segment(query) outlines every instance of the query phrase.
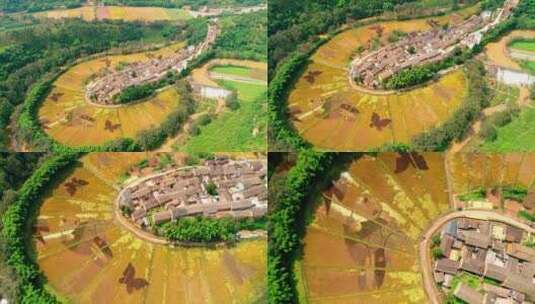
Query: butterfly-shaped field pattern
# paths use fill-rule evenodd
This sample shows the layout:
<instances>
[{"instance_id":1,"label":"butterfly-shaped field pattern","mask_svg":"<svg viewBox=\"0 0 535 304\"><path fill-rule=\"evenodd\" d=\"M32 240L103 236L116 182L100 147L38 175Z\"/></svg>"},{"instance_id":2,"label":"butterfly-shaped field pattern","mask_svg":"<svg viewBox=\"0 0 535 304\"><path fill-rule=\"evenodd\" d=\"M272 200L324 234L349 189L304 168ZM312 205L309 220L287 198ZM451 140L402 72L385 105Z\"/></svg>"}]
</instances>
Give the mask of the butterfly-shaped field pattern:
<instances>
[{"instance_id":1,"label":"butterfly-shaped field pattern","mask_svg":"<svg viewBox=\"0 0 535 304\"><path fill-rule=\"evenodd\" d=\"M391 119L385 118L381 118L378 114L374 112L372 115L371 120L370 127L375 127L378 131L382 131L383 128L387 126L391 123Z\"/></svg>"},{"instance_id":2,"label":"butterfly-shaped field pattern","mask_svg":"<svg viewBox=\"0 0 535 304\"><path fill-rule=\"evenodd\" d=\"M131 263L129 263L123 272L123 277L120 278L118 282L126 285L127 292L130 294L131 293L135 290L138 290L148 286L148 281L142 278L137 278L135 277L136 271L134 267Z\"/></svg>"}]
</instances>

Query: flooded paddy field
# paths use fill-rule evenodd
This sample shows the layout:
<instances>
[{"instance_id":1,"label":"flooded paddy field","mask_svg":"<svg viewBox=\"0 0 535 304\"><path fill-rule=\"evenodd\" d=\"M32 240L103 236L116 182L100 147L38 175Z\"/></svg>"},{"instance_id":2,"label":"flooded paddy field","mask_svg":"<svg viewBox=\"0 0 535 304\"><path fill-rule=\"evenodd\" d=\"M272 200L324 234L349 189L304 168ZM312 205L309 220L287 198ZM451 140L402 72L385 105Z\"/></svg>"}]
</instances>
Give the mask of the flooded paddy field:
<instances>
[{"instance_id":1,"label":"flooded paddy field","mask_svg":"<svg viewBox=\"0 0 535 304\"><path fill-rule=\"evenodd\" d=\"M331 185L323 191L315 206L313 220L307 227L304 239L303 256L296 265L301 297L310 303L429 303L424 289L418 247L423 235L436 220L457 209L453 202L455 196L478 189L493 189L497 187L514 186L531 191L535 180L535 154L468 154L416 153L405 154L389 153L380 153L376 155L362 155L351 162ZM496 206L495 212L508 214L507 206Z\"/></svg>"},{"instance_id":2,"label":"flooded paddy field","mask_svg":"<svg viewBox=\"0 0 535 304\"><path fill-rule=\"evenodd\" d=\"M242 241L233 246L214 249L208 248L189 248L164 246L141 240L123 228L115 219L114 203L126 173L136 174L129 168L152 155L145 153L92 153L83 157L79 165L70 172L46 195L37 220L34 245L36 259L47 280L47 287L59 296L75 303L251 303L263 297L265 291L266 251L267 244L264 240Z\"/></svg>"},{"instance_id":3,"label":"flooded paddy field","mask_svg":"<svg viewBox=\"0 0 535 304\"><path fill-rule=\"evenodd\" d=\"M439 24L454 24L463 21L465 17L477 13L478 7L473 6L442 17L404 21L379 22L347 30L342 32L323 45L311 56L310 61L290 93L287 104L291 120L301 136L318 148L328 150L368 150L389 143L409 143L413 137L449 119L464 101L467 91L467 81L462 69L451 71L438 79L419 87L397 92L366 90L353 86L349 79L349 65L359 48L369 48L376 44L386 44L390 35L395 31L411 32L431 29L430 19Z\"/></svg>"}]
</instances>

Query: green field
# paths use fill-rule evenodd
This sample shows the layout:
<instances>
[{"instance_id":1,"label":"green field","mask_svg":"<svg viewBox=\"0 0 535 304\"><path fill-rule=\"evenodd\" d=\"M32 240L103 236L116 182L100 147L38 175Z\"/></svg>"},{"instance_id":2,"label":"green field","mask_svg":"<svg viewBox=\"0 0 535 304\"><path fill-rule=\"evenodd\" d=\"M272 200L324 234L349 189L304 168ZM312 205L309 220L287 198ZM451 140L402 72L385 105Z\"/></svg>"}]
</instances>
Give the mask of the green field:
<instances>
[{"instance_id":1,"label":"green field","mask_svg":"<svg viewBox=\"0 0 535 304\"><path fill-rule=\"evenodd\" d=\"M251 73L251 69L246 67L238 66L229 65L225 66L216 66L209 70L216 73L225 74L227 74L241 76L249 77Z\"/></svg>"},{"instance_id":2,"label":"green field","mask_svg":"<svg viewBox=\"0 0 535 304\"><path fill-rule=\"evenodd\" d=\"M503 104L516 103L516 102L518 98L520 89L518 87L512 86L508 86L501 83L498 83L495 89L494 88L495 94L493 97L490 102L490 106L497 106L495 105Z\"/></svg>"},{"instance_id":3,"label":"green field","mask_svg":"<svg viewBox=\"0 0 535 304\"><path fill-rule=\"evenodd\" d=\"M524 51L535 52L535 40L519 40L512 42L510 45L511 48Z\"/></svg>"},{"instance_id":4,"label":"green field","mask_svg":"<svg viewBox=\"0 0 535 304\"><path fill-rule=\"evenodd\" d=\"M522 68L522 69L531 74L535 75L535 61L522 61L521 60L520 65Z\"/></svg>"},{"instance_id":5,"label":"green field","mask_svg":"<svg viewBox=\"0 0 535 304\"><path fill-rule=\"evenodd\" d=\"M186 10L180 9L169 9L168 8L167 13L172 20L187 20L193 18Z\"/></svg>"},{"instance_id":6,"label":"green field","mask_svg":"<svg viewBox=\"0 0 535 304\"><path fill-rule=\"evenodd\" d=\"M267 112L265 100L266 89L265 85L260 85L230 81L219 81L220 85L226 88L237 90L240 107L234 111L227 110L213 121L209 124L200 128L200 134L189 139L185 145L181 145L178 150L190 153L196 152L213 151L223 151L227 152L242 151L262 151L266 149L266 141L265 136L266 132ZM260 132L255 136L252 135L253 130L256 126Z\"/></svg>"},{"instance_id":7,"label":"green field","mask_svg":"<svg viewBox=\"0 0 535 304\"><path fill-rule=\"evenodd\" d=\"M481 147L481 150L487 152L510 152L531 151L535 150L535 108L529 108L522 111L519 116L510 123L502 127L498 128L498 136L496 140L492 142L484 142Z\"/></svg>"}]
</instances>

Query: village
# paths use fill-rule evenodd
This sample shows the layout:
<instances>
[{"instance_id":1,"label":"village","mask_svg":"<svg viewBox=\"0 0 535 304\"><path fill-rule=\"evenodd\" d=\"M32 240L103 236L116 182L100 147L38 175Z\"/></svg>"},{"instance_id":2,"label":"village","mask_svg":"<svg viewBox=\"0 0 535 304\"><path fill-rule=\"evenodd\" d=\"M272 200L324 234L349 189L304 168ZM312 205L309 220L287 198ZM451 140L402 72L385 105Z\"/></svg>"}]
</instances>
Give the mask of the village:
<instances>
[{"instance_id":1,"label":"village","mask_svg":"<svg viewBox=\"0 0 535 304\"><path fill-rule=\"evenodd\" d=\"M155 82L165 77L169 71L174 71L178 73L187 68L190 62L199 56L213 45L220 31L216 20L209 24L207 35L203 42L195 46L191 45L175 54L171 56L163 58L153 58L147 61L142 61L129 64L121 70L113 70L107 69L98 77L87 84L86 89L86 100L99 104L106 105L113 105L115 102L114 97L120 93L126 88L132 86Z\"/></svg>"},{"instance_id":2,"label":"village","mask_svg":"<svg viewBox=\"0 0 535 304\"><path fill-rule=\"evenodd\" d=\"M464 217L449 220L434 237L433 255L435 259L433 271L433 275L435 282L444 293L469 304L496 303L532 303L535 299L535 251L531 233L511 223L506 223L499 221L475 219Z\"/></svg>"},{"instance_id":3,"label":"village","mask_svg":"<svg viewBox=\"0 0 535 304\"><path fill-rule=\"evenodd\" d=\"M350 71L351 79L356 81L356 83L370 89L376 89L381 88L384 81L403 69L441 61L449 57L459 48L472 48L481 41L483 34L508 18L512 13L519 0L508 0L496 14L496 18L492 20L490 12L485 11L478 15L472 16L460 24L449 26L442 26L435 22L430 21L431 30L420 32L411 32L397 42L391 43L376 50L366 50L352 61Z\"/></svg>"},{"instance_id":4,"label":"village","mask_svg":"<svg viewBox=\"0 0 535 304\"><path fill-rule=\"evenodd\" d=\"M178 220L183 217L200 216L215 218L230 217L237 219L264 217L267 212L267 190L266 181L267 165L265 161L259 160L245 160L235 161L225 157L218 157L213 160L206 160L204 165L200 166L179 168L142 179L124 188L119 195L118 202L120 210L128 210L125 214L133 224L142 229L147 230L155 225Z\"/></svg>"}]
</instances>

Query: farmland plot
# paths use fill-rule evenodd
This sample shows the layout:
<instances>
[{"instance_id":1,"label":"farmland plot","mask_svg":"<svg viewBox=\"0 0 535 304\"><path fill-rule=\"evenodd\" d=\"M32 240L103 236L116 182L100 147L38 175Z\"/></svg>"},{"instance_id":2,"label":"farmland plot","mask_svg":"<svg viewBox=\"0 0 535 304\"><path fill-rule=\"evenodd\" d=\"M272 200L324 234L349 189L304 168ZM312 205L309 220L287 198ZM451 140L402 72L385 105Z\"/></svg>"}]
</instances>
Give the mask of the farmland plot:
<instances>
[{"instance_id":1,"label":"farmland plot","mask_svg":"<svg viewBox=\"0 0 535 304\"><path fill-rule=\"evenodd\" d=\"M265 150L266 142L265 138L267 121L264 95L267 89L267 63L245 60L223 59L214 59L202 67L192 71L191 77L193 82L208 86L220 87L236 92L239 105L237 109L231 110L225 107L217 106L222 113L216 113L214 120L207 125L200 127L200 133L195 136L191 136L182 143L177 140L174 144L174 148L180 151L191 152L218 151L258 151ZM216 103L212 100L207 100L203 103ZM217 101L224 106L224 100Z\"/></svg>"},{"instance_id":2,"label":"farmland plot","mask_svg":"<svg viewBox=\"0 0 535 304\"><path fill-rule=\"evenodd\" d=\"M105 6L101 7L83 6L83 7L71 9L61 9L35 13L34 15L39 18L50 18L54 19L71 18L81 18L87 21L110 19L109 20L143 21L186 20L192 18L189 12L181 9L177 9L154 7L136 7L114 6Z\"/></svg>"},{"instance_id":3,"label":"farmland plot","mask_svg":"<svg viewBox=\"0 0 535 304\"><path fill-rule=\"evenodd\" d=\"M40 211L35 232L35 242L36 258L47 279L47 287L62 297L76 303L249 303L259 299L264 294L266 243L261 240L241 242L235 246L215 249L201 248L174 248L142 241L119 225L114 218L114 205L121 177L133 165L146 158L147 153L94 153L83 157L80 165L71 171L46 197Z\"/></svg>"},{"instance_id":4,"label":"farmland plot","mask_svg":"<svg viewBox=\"0 0 535 304\"><path fill-rule=\"evenodd\" d=\"M39 109L38 115L44 131L60 143L70 146L99 145L111 140L126 137L133 137L139 132L159 125L176 107L180 101L180 97L175 89L171 87L160 91L154 96L142 102L115 108L98 106L87 102L85 95L85 85L91 77L106 69L114 69L121 64L147 60L153 57L169 55L183 47L183 43L178 43L155 51L125 55L112 55L94 59L80 63L71 68L59 77L54 83L54 87Z\"/></svg>"},{"instance_id":5,"label":"farmland plot","mask_svg":"<svg viewBox=\"0 0 535 304\"><path fill-rule=\"evenodd\" d=\"M396 30L405 32L428 30L431 26L428 18L419 20L382 22L362 26L342 32L323 45L311 56L310 61L290 93L288 100L288 111L292 122L300 135L319 149L340 151L357 150L368 150L389 143L409 143L413 137L448 120L461 105L467 93L467 85L464 73L461 69L454 70L436 80L419 87L400 92L372 91L354 87L349 80L349 63L361 47L372 48L386 44L391 33ZM463 18L475 12L473 6L453 14L432 19L439 24L462 22Z\"/></svg>"},{"instance_id":6,"label":"farmland plot","mask_svg":"<svg viewBox=\"0 0 535 304\"><path fill-rule=\"evenodd\" d=\"M316 204L313 221L308 225L304 240L304 254L299 263L298 279L301 296L310 303L400 303L428 303L423 286L418 253L418 247L423 235L435 220L455 209L450 197L477 189L491 189L498 186L520 186L531 190L535 176L535 156L528 154L469 154L413 153L407 154L381 153L375 156L364 155L354 160L331 185L323 191Z\"/></svg>"}]
</instances>

